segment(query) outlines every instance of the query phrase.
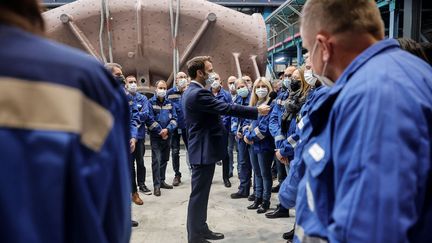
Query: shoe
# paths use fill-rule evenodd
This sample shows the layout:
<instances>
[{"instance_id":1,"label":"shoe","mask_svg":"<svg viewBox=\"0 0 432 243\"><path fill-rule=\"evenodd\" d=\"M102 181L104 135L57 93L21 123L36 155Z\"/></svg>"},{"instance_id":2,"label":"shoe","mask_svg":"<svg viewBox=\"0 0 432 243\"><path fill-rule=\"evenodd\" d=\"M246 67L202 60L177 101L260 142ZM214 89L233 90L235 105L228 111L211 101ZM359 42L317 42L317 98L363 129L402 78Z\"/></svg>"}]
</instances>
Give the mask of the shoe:
<instances>
[{"instance_id":1,"label":"shoe","mask_svg":"<svg viewBox=\"0 0 432 243\"><path fill-rule=\"evenodd\" d=\"M248 196L248 201L255 201L255 194L254 193Z\"/></svg>"},{"instance_id":2,"label":"shoe","mask_svg":"<svg viewBox=\"0 0 432 243\"><path fill-rule=\"evenodd\" d=\"M160 188L169 189L173 189L173 186L171 185L166 184L164 181L162 181L160 187Z\"/></svg>"},{"instance_id":3,"label":"shoe","mask_svg":"<svg viewBox=\"0 0 432 243\"><path fill-rule=\"evenodd\" d=\"M137 221L131 220L131 226L133 227L137 227L139 224Z\"/></svg>"},{"instance_id":4,"label":"shoe","mask_svg":"<svg viewBox=\"0 0 432 243\"><path fill-rule=\"evenodd\" d=\"M261 204L257 210L257 213L260 214L264 213L268 210L270 205L270 201L268 200L263 200L262 204Z\"/></svg>"},{"instance_id":5,"label":"shoe","mask_svg":"<svg viewBox=\"0 0 432 243\"><path fill-rule=\"evenodd\" d=\"M161 192L159 187L155 187L157 188L154 188L154 195L159 197L160 195L161 197Z\"/></svg>"},{"instance_id":6,"label":"shoe","mask_svg":"<svg viewBox=\"0 0 432 243\"><path fill-rule=\"evenodd\" d=\"M257 198L253 201L255 202L246 208L249 209L251 210L254 209L258 209L259 207L262 203L262 198Z\"/></svg>"},{"instance_id":7,"label":"shoe","mask_svg":"<svg viewBox=\"0 0 432 243\"><path fill-rule=\"evenodd\" d=\"M274 193L278 193L280 188L280 184L279 184L276 186L271 188L271 192Z\"/></svg>"},{"instance_id":8,"label":"shoe","mask_svg":"<svg viewBox=\"0 0 432 243\"><path fill-rule=\"evenodd\" d=\"M293 228L291 231L284 233L283 232L282 238L286 240L292 240L294 237L295 231Z\"/></svg>"},{"instance_id":9,"label":"shoe","mask_svg":"<svg viewBox=\"0 0 432 243\"><path fill-rule=\"evenodd\" d=\"M211 243L211 242L203 238L199 239L195 239L191 241L188 241L188 243Z\"/></svg>"},{"instance_id":10,"label":"shoe","mask_svg":"<svg viewBox=\"0 0 432 243\"><path fill-rule=\"evenodd\" d=\"M279 204L275 210L271 212L266 213L265 215L266 217L271 219L274 218L285 218L289 217L289 210L283 207Z\"/></svg>"},{"instance_id":11,"label":"shoe","mask_svg":"<svg viewBox=\"0 0 432 243\"><path fill-rule=\"evenodd\" d=\"M221 233L211 232L213 231L209 230L207 232L202 234L202 236L204 239L211 240L217 240L224 239L224 235Z\"/></svg>"},{"instance_id":12,"label":"shoe","mask_svg":"<svg viewBox=\"0 0 432 243\"><path fill-rule=\"evenodd\" d=\"M145 184L139 186L139 191L140 191L146 195L150 195L152 194L150 190L147 188Z\"/></svg>"},{"instance_id":13,"label":"shoe","mask_svg":"<svg viewBox=\"0 0 432 243\"><path fill-rule=\"evenodd\" d=\"M179 176L175 176L173 180L173 186L179 186L181 182L181 177Z\"/></svg>"},{"instance_id":14,"label":"shoe","mask_svg":"<svg viewBox=\"0 0 432 243\"><path fill-rule=\"evenodd\" d=\"M144 204L141 198L140 198L138 193L136 192L132 194L132 201L137 205L142 205Z\"/></svg>"},{"instance_id":15,"label":"shoe","mask_svg":"<svg viewBox=\"0 0 432 243\"><path fill-rule=\"evenodd\" d=\"M233 199L248 198L248 195L242 194L239 192L235 192L237 193L233 193L229 196Z\"/></svg>"},{"instance_id":16,"label":"shoe","mask_svg":"<svg viewBox=\"0 0 432 243\"><path fill-rule=\"evenodd\" d=\"M225 187L230 188L231 187L231 183L229 179L224 179L224 183Z\"/></svg>"}]
</instances>

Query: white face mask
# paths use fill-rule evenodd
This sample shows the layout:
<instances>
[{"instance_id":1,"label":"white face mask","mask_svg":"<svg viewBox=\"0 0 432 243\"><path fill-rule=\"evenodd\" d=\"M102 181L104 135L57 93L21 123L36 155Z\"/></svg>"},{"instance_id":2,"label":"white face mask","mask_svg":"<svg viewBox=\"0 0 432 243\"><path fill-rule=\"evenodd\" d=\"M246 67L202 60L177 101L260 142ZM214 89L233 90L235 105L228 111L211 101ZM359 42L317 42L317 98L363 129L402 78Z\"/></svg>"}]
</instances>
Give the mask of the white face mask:
<instances>
[{"instance_id":1,"label":"white face mask","mask_svg":"<svg viewBox=\"0 0 432 243\"><path fill-rule=\"evenodd\" d=\"M212 85L215 80L216 74L213 72L208 74L208 77L205 81L207 86L208 85Z\"/></svg>"},{"instance_id":2,"label":"white face mask","mask_svg":"<svg viewBox=\"0 0 432 243\"><path fill-rule=\"evenodd\" d=\"M135 83L130 83L132 84L128 84L127 89L129 92L134 93L137 91L137 84Z\"/></svg>"},{"instance_id":3,"label":"white face mask","mask_svg":"<svg viewBox=\"0 0 432 243\"><path fill-rule=\"evenodd\" d=\"M187 79L179 79L177 85L179 86L177 87L184 88L185 87L187 83Z\"/></svg>"},{"instance_id":4,"label":"white face mask","mask_svg":"<svg viewBox=\"0 0 432 243\"><path fill-rule=\"evenodd\" d=\"M313 76L317 78L320 82L326 86L330 87L334 86L335 83L332 80L325 76L326 71L328 63L329 62L325 62L322 73L323 74L319 75L315 73L313 73ZM317 46L318 42L316 40L315 43L311 53L311 62L313 59L314 61L313 56L315 53Z\"/></svg>"},{"instance_id":5,"label":"white face mask","mask_svg":"<svg viewBox=\"0 0 432 243\"><path fill-rule=\"evenodd\" d=\"M236 89L235 88L235 84L229 84L229 87L230 91L235 91Z\"/></svg>"},{"instance_id":6,"label":"white face mask","mask_svg":"<svg viewBox=\"0 0 432 243\"><path fill-rule=\"evenodd\" d=\"M162 98L166 96L166 92L168 92L164 89L157 89L156 92L157 96Z\"/></svg>"},{"instance_id":7,"label":"white face mask","mask_svg":"<svg viewBox=\"0 0 432 243\"><path fill-rule=\"evenodd\" d=\"M313 72L312 70L306 70L304 73L304 77L306 82L311 86L315 86L317 79L318 78L314 77Z\"/></svg>"},{"instance_id":8,"label":"white face mask","mask_svg":"<svg viewBox=\"0 0 432 243\"><path fill-rule=\"evenodd\" d=\"M220 81L215 81L217 80L213 81L213 84L212 82L211 86L213 89L217 89L221 86L219 82Z\"/></svg>"},{"instance_id":9,"label":"white face mask","mask_svg":"<svg viewBox=\"0 0 432 243\"><path fill-rule=\"evenodd\" d=\"M262 98L266 97L268 93L268 89L266 88L257 88L255 91L255 92L258 97L258 98Z\"/></svg>"}]
</instances>

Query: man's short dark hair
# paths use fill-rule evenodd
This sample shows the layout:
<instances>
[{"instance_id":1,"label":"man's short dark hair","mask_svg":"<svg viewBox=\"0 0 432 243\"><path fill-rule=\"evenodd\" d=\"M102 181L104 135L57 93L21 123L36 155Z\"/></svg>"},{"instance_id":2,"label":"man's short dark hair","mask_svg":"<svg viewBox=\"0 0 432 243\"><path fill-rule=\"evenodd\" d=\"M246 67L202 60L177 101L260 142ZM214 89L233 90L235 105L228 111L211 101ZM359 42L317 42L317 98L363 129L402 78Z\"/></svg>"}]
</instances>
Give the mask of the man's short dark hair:
<instances>
[{"instance_id":1,"label":"man's short dark hair","mask_svg":"<svg viewBox=\"0 0 432 243\"><path fill-rule=\"evenodd\" d=\"M205 61L212 62L210 56L198 56L193 58L187 62L187 67L188 75L193 79L195 79L197 75L197 71L199 70L204 71L205 67Z\"/></svg>"},{"instance_id":2,"label":"man's short dark hair","mask_svg":"<svg viewBox=\"0 0 432 243\"><path fill-rule=\"evenodd\" d=\"M45 29L45 25L40 9L39 1L35 0L10 0L8 1L0 1L0 23L3 24L16 26L30 32L37 34L43 34Z\"/></svg>"}]
</instances>

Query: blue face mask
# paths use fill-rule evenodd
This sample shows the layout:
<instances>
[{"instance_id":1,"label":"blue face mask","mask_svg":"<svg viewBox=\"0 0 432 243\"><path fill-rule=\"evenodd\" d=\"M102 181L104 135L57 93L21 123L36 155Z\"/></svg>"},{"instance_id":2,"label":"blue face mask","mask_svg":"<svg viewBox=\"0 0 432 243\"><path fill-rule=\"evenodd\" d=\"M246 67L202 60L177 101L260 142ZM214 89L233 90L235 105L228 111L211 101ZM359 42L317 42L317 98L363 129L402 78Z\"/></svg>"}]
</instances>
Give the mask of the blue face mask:
<instances>
[{"instance_id":1,"label":"blue face mask","mask_svg":"<svg viewBox=\"0 0 432 243\"><path fill-rule=\"evenodd\" d=\"M242 87L244 88L241 88L237 90L237 94L243 98L246 98L248 96L249 92L248 88L246 87Z\"/></svg>"},{"instance_id":2,"label":"blue face mask","mask_svg":"<svg viewBox=\"0 0 432 243\"><path fill-rule=\"evenodd\" d=\"M282 82L284 89L289 89L291 85L291 79L289 78L285 78Z\"/></svg>"}]
</instances>

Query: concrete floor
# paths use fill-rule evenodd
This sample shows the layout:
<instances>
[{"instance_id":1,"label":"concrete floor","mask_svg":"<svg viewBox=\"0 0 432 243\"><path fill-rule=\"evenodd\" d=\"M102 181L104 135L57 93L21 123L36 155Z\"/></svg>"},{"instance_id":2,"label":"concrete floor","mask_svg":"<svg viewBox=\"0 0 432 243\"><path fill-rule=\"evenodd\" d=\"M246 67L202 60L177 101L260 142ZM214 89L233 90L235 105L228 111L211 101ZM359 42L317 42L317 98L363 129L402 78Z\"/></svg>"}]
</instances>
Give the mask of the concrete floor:
<instances>
[{"instance_id":1,"label":"concrete floor","mask_svg":"<svg viewBox=\"0 0 432 243\"><path fill-rule=\"evenodd\" d=\"M269 242L287 242L281 238L282 234L292 229L294 222L294 218L295 212L289 211L293 215L289 218L273 219L267 219L263 214L259 215L255 210L248 210L246 207L252 203L245 199L231 199L229 195L237 191L239 181L235 170L234 177L230 179L232 184L232 188L225 188L222 179L222 166L216 166L216 170L211 191L208 210L208 222L210 229L216 232L224 233L225 239L213 242L227 243L228 242L242 243ZM132 229L131 243L187 243L186 220L188 201L190 190L190 174L186 166L185 151L181 149L181 161L182 183L181 185L171 190L161 189L161 196L147 195L140 193L141 198L145 201L143 206L132 205L132 211L133 219L141 224L136 228ZM152 184L151 163L151 152L146 150L145 163L147 171L146 179L146 183L150 190L153 190ZM171 161L169 160L167 170L167 182L171 185L174 174ZM275 208L278 201L277 194L272 193L271 209Z\"/></svg>"}]
</instances>

